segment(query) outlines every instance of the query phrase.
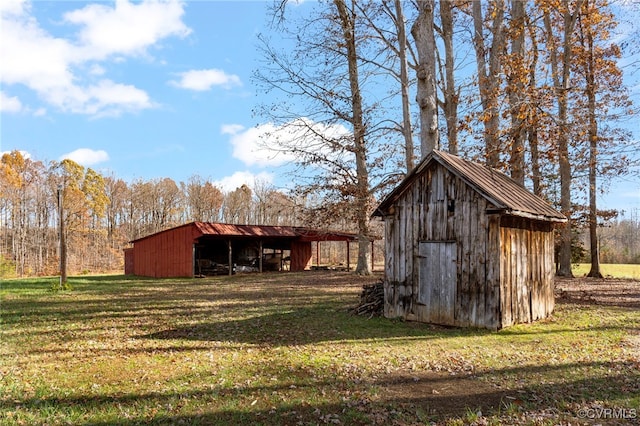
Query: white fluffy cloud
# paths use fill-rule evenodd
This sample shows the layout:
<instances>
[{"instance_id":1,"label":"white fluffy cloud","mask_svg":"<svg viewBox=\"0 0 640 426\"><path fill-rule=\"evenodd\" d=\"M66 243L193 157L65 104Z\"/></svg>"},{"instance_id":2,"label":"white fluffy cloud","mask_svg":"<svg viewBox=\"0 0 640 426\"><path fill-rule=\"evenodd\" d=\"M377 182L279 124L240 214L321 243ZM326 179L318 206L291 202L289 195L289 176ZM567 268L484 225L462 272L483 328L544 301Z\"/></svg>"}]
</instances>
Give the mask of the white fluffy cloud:
<instances>
[{"instance_id":1,"label":"white fluffy cloud","mask_svg":"<svg viewBox=\"0 0 640 426\"><path fill-rule=\"evenodd\" d=\"M190 31L181 20L184 13L182 2L175 0L148 0L138 3L131 3L127 0L117 0L115 5L91 4L63 15L61 23L80 28L74 38L59 38L45 31L30 12L30 3L23 1L7 0L0 4L0 36L1 78L4 85L20 84L29 88L38 94L41 99L61 110L76 113L96 115L116 115L122 112L142 110L154 106L148 94L139 88L123 83L114 82L104 77L104 68L98 62L146 54L149 49L167 37L185 37Z\"/></svg>"},{"instance_id":2,"label":"white fluffy cloud","mask_svg":"<svg viewBox=\"0 0 640 426\"><path fill-rule=\"evenodd\" d=\"M273 175L269 173L263 172L256 174L246 171L237 171L233 175L225 177L217 181L213 181L212 184L225 192L233 191L244 184L251 188L255 187L256 183L262 183L271 184L273 181Z\"/></svg>"},{"instance_id":3,"label":"white fluffy cloud","mask_svg":"<svg viewBox=\"0 0 640 426\"><path fill-rule=\"evenodd\" d=\"M66 22L81 26L79 37L81 47L78 53L88 59L100 59L113 55L134 55L143 53L159 40L174 35L184 37L190 33L190 29L180 20L184 12L182 3L177 1L144 1L140 3L131 3L127 0L117 0L114 7L101 4L92 4L85 7L65 14L64 18Z\"/></svg>"},{"instance_id":4,"label":"white fluffy cloud","mask_svg":"<svg viewBox=\"0 0 640 426\"><path fill-rule=\"evenodd\" d=\"M327 125L320 123L316 123L306 118L300 118L281 126L275 126L271 122L247 129L240 125L234 124L229 124L222 127L221 132L230 135L230 142L233 148L233 156L249 166L278 166L297 160L293 150L300 149L308 152L313 151L322 152L328 149L326 144L322 141L320 135L329 139L337 139L349 135L349 131L342 125ZM326 151L324 156L331 155Z\"/></svg>"},{"instance_id":5,"label":"white fluffy cloud","mask_svg":"<svg viewBox=\"0 0 640 426\"><path fill-rule=\"evenodd\" d=\"M104 162L109 160L109 156L107 152L103 150L94 150L86 148L81 148L66 154L60 157L60 160L69 159L85 167Z\"/></svg>"},{"instance_id":6,"label":"white fluffy cloud","mask_svg":"<svg viewBox=\"0 0 640 426\"><path fill-rule=\"evenodd\" d=\"M219 86L225 88L230 88L234 86L241 86L242 82L238 76L233 74L227 74L225 71L217 69L205 69L201 70L192 70L181 73L179 73L180 79L177 81L171 81L170 84L177 87L190 90L199 91L208 91L214 86Z\"/></svg>"},{"instance_id":7,"label":"white fluffy cloud","mask_svg":"<svg viewBox=\"0 0 640 426\"><path fill-rule=\"evenodd\" d=\"M17 97L13 96L6 95L3 91L0 91L0 111L5 112L16 113L22 111L22 105L20 101Z\"/></svg>"}]
</instances>

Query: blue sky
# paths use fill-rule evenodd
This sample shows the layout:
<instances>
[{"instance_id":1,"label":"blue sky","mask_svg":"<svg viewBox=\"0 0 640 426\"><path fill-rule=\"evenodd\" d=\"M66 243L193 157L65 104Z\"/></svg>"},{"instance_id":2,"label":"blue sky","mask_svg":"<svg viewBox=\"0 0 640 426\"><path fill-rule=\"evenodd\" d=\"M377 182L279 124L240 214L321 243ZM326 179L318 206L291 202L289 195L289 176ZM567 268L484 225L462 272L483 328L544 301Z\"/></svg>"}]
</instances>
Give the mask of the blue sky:
<instances>
[{"instance_id":1,"label":"blue sky","mask_svg":"<svg viewBox=\"0 0 640 426\"><path fill-rule=\"evenodd\" d=\"M257 123L251 114L257 96L249 78L257 64L255 35L265 30L267 2L209 1L147 3L58 1L52 2L2 2L2 83L0 100L2 105L0 152L18 149L39 160L59 160L68 157L83 165L126 180L169 177L178 182L197 174L230 189L255 179L275 183L278 162L259 153L248 138L255 136Z\"/></svg>"},{"instance_id":2,"label":"blue sky","mask_svg":"<svg viewBox=\"0 0 640 426\"><path fill-rule=\"evenodd\" d=\"M280 187L286 184L282 168L288 158L274 157L256 147L258 135L274 128L251 115L258 98L250 77L259 63L255 35L266 30L268 1L164 1L160 2L4 1L0 3L2 17L0 48L0 152L19 150L29 153L33 159L48 161L69 158L85 166L127 181L169 177L180 183L195 174L208 179L229 191L244 183L253 184L256 179ZM610 194L603 198L602 207L625 209L640 208L640 184L634 179L617 183ZM636 136L640 125L634 123Z\"/></svg>"}]
</instances>

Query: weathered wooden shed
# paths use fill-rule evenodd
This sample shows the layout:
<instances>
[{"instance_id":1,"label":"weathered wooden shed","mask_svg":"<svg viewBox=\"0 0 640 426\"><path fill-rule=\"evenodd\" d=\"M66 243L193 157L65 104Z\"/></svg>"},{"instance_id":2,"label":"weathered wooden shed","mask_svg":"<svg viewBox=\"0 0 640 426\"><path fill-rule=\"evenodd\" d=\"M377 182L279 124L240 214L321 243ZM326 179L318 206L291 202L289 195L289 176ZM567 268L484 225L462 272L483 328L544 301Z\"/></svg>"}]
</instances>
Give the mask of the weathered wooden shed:
<instances>
[{"instance_id":1,"label":"weathered wooden shed","mask_svg":"<svg viewBox=\"0 0 640 426\"><path fill-rule=\"evenodd\" d=\"M383 217L385 224L385 248L384 311L386 317L400 317L410 320L453 326L486 328L496 330L516 323L529 322L548 316L554 309L554 224L566 222L566 217L501 172L441 151L433 151L378 205L373 215Z\"/></svg>"},{"instance_id":2,"label":"weathered wooden shed","mask_svg":"<svg viewBox=\"0 0 640 426\"><path fill-rule=\"evenodd\" d=\"M290 271L301 271L309 267L312 257L312 242L329 241L346 241L348 250L348 243L357 239L357 235L340 232L328 232L299 227L282 226L242 225L202 222L192 222L131 241L133 247L125 250L125 273L153 277L190 277L218 273L232 273L238 265L251 267L255 270L274 269L280 270L285 260Z\"/></svg>"}]
</instances>

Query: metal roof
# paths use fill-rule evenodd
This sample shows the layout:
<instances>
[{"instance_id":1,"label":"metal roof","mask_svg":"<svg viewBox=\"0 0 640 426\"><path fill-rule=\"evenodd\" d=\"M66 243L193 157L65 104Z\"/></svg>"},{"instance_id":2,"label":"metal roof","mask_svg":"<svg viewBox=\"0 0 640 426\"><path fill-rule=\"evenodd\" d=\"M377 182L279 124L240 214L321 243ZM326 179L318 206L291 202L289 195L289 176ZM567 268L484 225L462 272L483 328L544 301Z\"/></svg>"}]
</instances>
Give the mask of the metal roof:
<instances>
[{"instance_id":1,"label":"metal roof","mask_svg":"<svg viewBox=\"0 0 640 426\"><path fill-rule=\"evenodd\" d=\"M294 238L298 236L293 227L279 226L249 225L240 225L219 223L203 222L193 222L194 226L204 235L210 235L236 237L281 237Z\"/></svg>"},{"instance_id":2,"label":"metal roof","mask_svg":"<svg viewBox=\"0 0 640 426\"><path fill-rule=\"evenodd\" d=\"M172 228L168 229L133 240L132 243L163 233L168 232L185 227L192 227L195 232L195 238L199 238L204 236L217 237L244 238L292 239L309 242L310 241L354 241L358 239L358 235L340 231L320 230L302 227L282 226L254 225L242 225L221 223L205 222L191 222Z\"/></svg>"},{"instance_id":3,"label":"metal roof","mask_svg":"<svg viewBox=\"0 0 640 426\"><path fill-rule=\"evenodd\" d=\"M396 188L383 200L375 211L373 216L382 216L400 197L411 185L413 181L433 164L438 163L463 180L503 213L532 219L556 222L566 222L566 217L554 209L543 199L535 195L508 176L497 170L438 150L434 150L414 168Z\"/></svg>"}]
</instances>

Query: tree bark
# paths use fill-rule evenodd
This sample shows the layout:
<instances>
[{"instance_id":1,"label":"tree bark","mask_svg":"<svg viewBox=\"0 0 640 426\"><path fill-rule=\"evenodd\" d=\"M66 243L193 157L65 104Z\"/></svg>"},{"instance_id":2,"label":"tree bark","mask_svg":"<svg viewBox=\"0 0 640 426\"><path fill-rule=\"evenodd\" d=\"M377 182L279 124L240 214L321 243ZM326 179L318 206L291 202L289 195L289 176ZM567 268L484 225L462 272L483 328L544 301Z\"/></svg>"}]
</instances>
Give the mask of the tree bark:
<instances>
[{"instance_id":1,"label":"tree bark","mask_svg":"<svg viewBox=\"0 0 640 426\"><path fill-rule=\"evenodd\" d=\"M501 78L500 74L502 66L501 60L504 44L504 31L503 27L504 11L504 0L494 0L493 6L491 34L492 38L489 54L487 60L486 48L484 40L484 20L482 10L482 1L472 1L472 15L474 27L473 42L475 51L479 91L483 112L482 120L484 124L485 153L488 166L497 167L500 160L500 141L499 137L500 119L498 97Z\"/></svg>"},{"instance_id":2,"label":"tree bark","mask_svg":"<svg viewBox=\"0 0 640 426\"><path fill-rule=\"evenodd\" d=\"M417 81L417 101L420 112L420 130L421 158L424 158L435 149L439 148L438 109L436 86L436 48L434 32L434 0L426 0L418 2L419 13L411 31L415 41L418 54Z\"/></svg>"},{"instance_id":3,"label":"tree bark","mask_svg":"<svg viewBox=\"0 0 640 426\"><path fill-rule=\"evenodd\" d=\"M543 19L547 34L547 44L550 49L551 66L558 111L558 139L557 144L560 180L560 204L561 212L569 219L560 232L560 249L557 275L561 276L572 277L571 264L572 227L571 222L572 209L571 198L571 165L569 157L568 100L568 95L571 70L572 51L571 41L579 11L582 6L583 0L578 0L573 15L571 12L569 0L563 0L561 5L563 21L563 40L562 44L563 52L561 63L559 59L557 49L552 28L552 21L549 11L545 12Z\"/></svg>"},{"instance_id":4,"label":"tree bark","mask_svg":"<svg viewBox=\"0 0 640 426\"><path fill-rule=\"evenodd\" d=\"M603 278L600 268L599 249L597 229L597 159L598 137L598 127L596 117L596 91L595 70L594 45L593 36L591 28L586 28L587 50L588 59L585 65L586 69L586 86L588 105L588 115L589 127L588 131L589 145L589 225L591 266L587 276L597 278ZM589 8L587 0L587 9Z\"/></svg>"},{"instance_id":5,"label":"tree bark","mask_svg":"<svg viewBox=\"0 0 640 426\"><path fill-rule=\"evenodd\" d=\"M455 83L455 61L453 41L453 15L452 10L454 6L454 1L439 1L441 22L441 36L443 41L445 53L445 73L443 87L443 107L447 129L447 140L450 154L458 155L458 111L459 97Z\"/></svg>"},{"instance_id":6,"label":"tree bark","mask_svg":"<svg viewBox=\"0 0 640 426\"><path fill-rule=\"evenodd\" d=\"M525 173L524 172L524 143L526 136L524 121L526 108L525 103L525 84L524 84L526 73L524 66L525 14L525 0L512 0L511 43L510 72L508 77L509 83L509 98L511 121L511 151L509 163L511 177L522 186L524 186Z\"/></svg>"},{"instance_id":7,"label":"tree bark","mask_svg":"<svg viewBox=\"0 0 640 426\"><path fill-rule=\"evenodd\" d=\"M356 274L367 275L371 274L369 259L369 194L368 171L366 160L367 152L365 137L365 127L363 117L363 111L358 72L358 60L355 36L355 18L348 8L343 0L333 0L338 12L347 54L349 79L351 94L352 120L354 143L354 153L356 161L357 191L356 196L356 211L358 227L358 237L359 241L358 258L356 269Z\"/></svg>"}]
</instances>

